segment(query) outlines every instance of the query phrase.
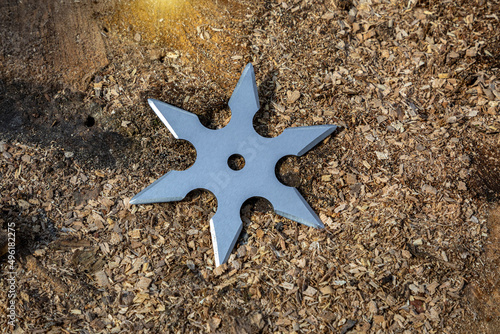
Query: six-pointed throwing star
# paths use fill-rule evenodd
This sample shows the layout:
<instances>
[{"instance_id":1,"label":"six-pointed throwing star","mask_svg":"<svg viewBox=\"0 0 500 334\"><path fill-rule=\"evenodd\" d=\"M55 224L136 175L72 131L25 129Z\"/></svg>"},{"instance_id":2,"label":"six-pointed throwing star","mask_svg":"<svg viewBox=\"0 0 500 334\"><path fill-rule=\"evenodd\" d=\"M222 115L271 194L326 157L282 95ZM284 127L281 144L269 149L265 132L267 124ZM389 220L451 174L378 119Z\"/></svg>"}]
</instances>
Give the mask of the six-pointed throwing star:
<instances>
[{"instance_id":1,"label":"six-pointed throwing star","mask_svg":"<svg viewBox=\"0 0 500 334\"><path fill-rule=\"evenodd\" d=\"M228 104L233 114L228 125L221 129L213 130L203 126L196 115L160 101L150 99L149 104L176 139L188 140L195 147L197 155L195 163L185 171L170 171L134 197L129 203L140 204L176 201L182 200L192 189L207 189L215 195L218 205L216 213L210 221L210 226L216 264L218 266L226 262L242 229L240 210L243 203L251 197L262 197L269 200L277 214L305 225L320 228L324 227L321 221L297 190L278 181L275 172L275 167L279 159L288 155L301 156L337 129L335 125L325 125L289 128L285 129L282 134L274 138L266 138L259 135L253 127L253 118L260 106L253 66L249 63L244 70ZM235 155L243 156L245 163L244 167L239 170L230 169L228 159Z\"/></svg>"}]
</instances>

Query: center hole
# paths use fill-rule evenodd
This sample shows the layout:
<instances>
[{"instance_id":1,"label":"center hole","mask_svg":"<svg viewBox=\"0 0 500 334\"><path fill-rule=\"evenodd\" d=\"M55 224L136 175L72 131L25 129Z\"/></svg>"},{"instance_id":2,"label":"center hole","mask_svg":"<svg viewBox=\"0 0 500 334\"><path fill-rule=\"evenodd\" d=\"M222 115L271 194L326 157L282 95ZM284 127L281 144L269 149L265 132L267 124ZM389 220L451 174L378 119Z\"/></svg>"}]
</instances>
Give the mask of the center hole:
<instances>
[{"instance_id":1,"label":"center hole","mask_svg":"<svg viewBox=\"0 0 500 334\"><path fill-rule=\"evenodd\" d=\"M233 170L241 170L245 165L245 160L242 155L238 154L232 154L228 159L228 166Z\"/></svg>"}]
</instances>

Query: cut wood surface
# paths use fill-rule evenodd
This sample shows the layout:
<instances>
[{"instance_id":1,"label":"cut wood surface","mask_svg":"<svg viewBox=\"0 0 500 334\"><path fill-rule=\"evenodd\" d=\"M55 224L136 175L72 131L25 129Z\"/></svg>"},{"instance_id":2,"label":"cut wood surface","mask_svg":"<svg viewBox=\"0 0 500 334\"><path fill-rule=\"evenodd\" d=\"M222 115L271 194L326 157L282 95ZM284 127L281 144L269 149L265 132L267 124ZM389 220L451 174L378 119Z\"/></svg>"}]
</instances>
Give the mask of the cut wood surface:
<instances>
[{"instance_id":1,"label":"cut wood surface","mask_svg":"<svg viewBox=\"0 0 500 334\"><path fill-rule=\"evenodd\" d=\"M6 0L0 6L0 54L2 66L12 79L23 79L34 83L43 84L49 82L58 82L77 89L84 89L95 72L108 64L108 60L103 39L97 23L93 16L93 11L88 1L22 0Z\"/></svg>"}]
</instances>

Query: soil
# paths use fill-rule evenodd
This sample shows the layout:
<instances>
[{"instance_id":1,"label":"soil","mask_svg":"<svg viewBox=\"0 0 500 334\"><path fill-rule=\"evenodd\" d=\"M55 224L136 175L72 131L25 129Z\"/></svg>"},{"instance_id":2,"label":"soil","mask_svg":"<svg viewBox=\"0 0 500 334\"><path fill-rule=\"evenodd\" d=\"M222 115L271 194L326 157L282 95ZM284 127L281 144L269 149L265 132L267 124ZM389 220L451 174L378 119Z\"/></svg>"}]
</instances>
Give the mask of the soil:
<instances>
[{"instance_id":1,"label":"soil","mask_svg":"<svg viewBox=\"0 0 500 334\"><path fill-rule=\"evenodd\" d=\"M129 1L107 0L89 1L11 0L0 3L0 319L2 332L66 333L164 332L269 333L496 333L500 331L499 237L500 211L500 66L499 1L467 1L289 0L259 1L137 0ZM207 191L195 190L180 202L133 206L128 203L136 193L170 170L185 170L197 159L192 144L175 139L147 105L147 98L158 99L197 114L204 125L215 130L227 124L232 114L226 104L246 63L254 64L261 106L253 121L256 132L267 137L277 136L287 127L337 123L339 129L303 157L286 157L277 166L277 177L283 183L296 187L323 221L325 230L308 228L274 214L271 205L263 198L249 199L242 208L243 231L228 264L215 268L208 221L217 209L217 199ZM15 226L16 325L8 325L10 274L8 227Z\"/></svg>"}]
</instances>

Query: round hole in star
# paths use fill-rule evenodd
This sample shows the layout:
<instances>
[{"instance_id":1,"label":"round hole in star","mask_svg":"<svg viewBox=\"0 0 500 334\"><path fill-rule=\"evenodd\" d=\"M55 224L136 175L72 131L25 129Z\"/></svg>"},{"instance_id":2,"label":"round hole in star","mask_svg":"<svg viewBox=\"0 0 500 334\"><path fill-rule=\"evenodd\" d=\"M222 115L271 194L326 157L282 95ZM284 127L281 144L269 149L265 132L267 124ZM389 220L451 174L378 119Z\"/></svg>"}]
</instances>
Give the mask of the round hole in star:
<instances>
[{"instance_id":1,"label":"round hole in star","mask_svg":"<svg viewBox=\"0 0 500 334\"><path fill-rule=\"evenodd\" d=\"M239 154L234 154L229 157L227 162L229 167L233 170L237 171L242 169L245 165L245 160L243 156Z\"/></svg>"}]
</instances>

